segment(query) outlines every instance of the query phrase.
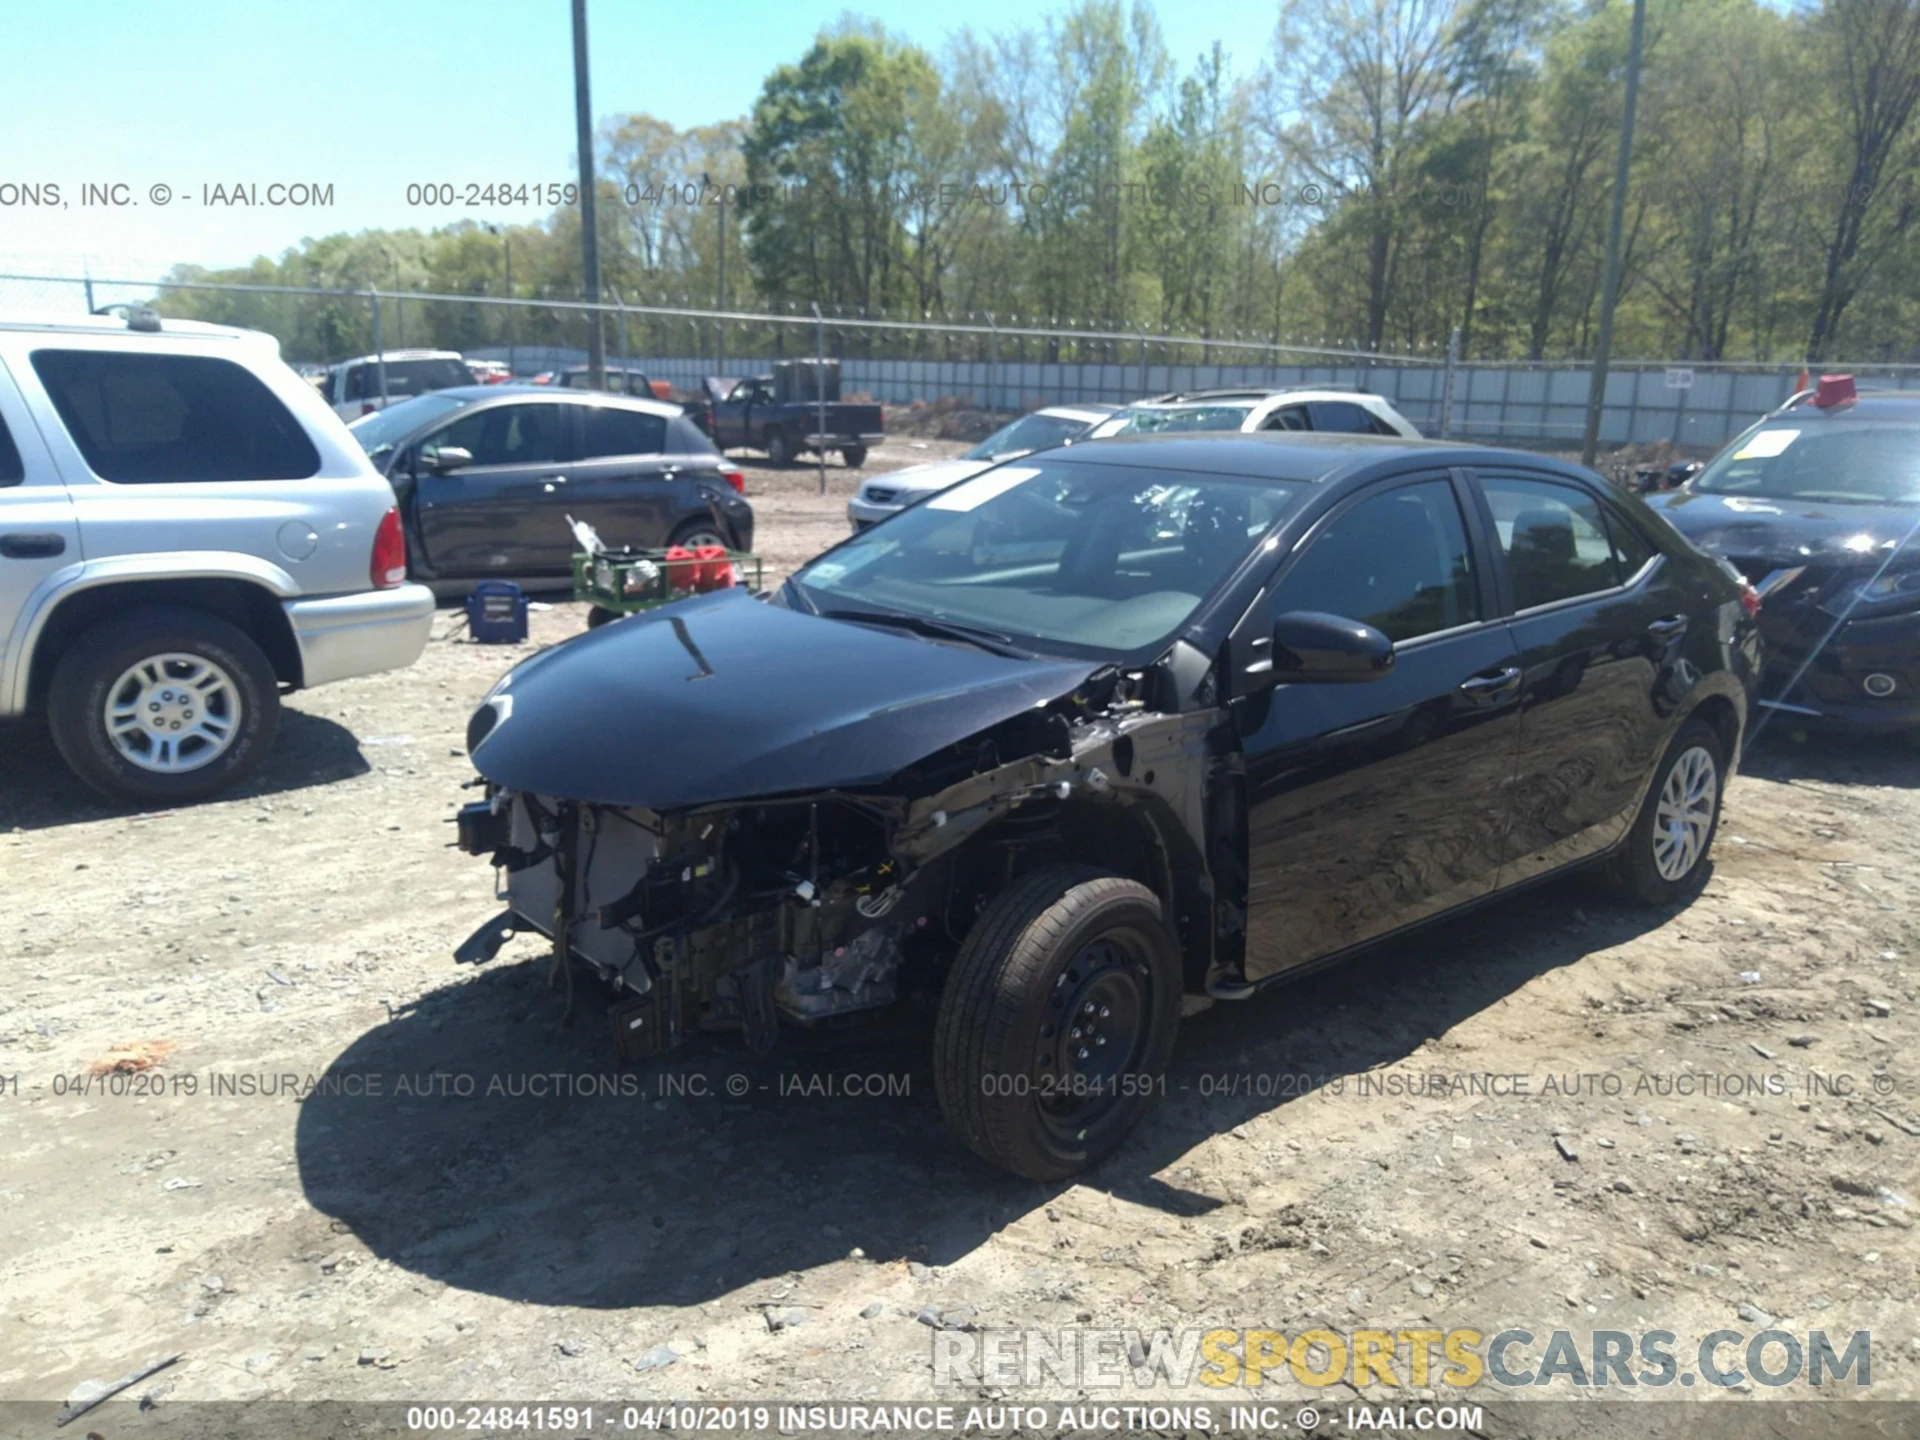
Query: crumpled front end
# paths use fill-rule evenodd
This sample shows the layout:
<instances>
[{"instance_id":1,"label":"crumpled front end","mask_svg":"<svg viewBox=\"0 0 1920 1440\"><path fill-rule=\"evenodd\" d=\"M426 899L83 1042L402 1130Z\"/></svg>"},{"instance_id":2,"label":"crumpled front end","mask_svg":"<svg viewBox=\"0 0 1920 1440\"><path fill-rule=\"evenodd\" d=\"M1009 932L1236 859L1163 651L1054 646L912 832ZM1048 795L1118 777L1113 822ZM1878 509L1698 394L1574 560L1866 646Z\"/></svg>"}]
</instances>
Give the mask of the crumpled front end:
<instances>
[{"instance_id":1,"label":"crumpled front end","mask_svg":"<svg viewBox=\"0 0 1920 1440\"><path fill-rule=\"evenodd\" d=\"M1213 955L1213 928L1205 849L1208 779L1219 764L1207 740L1219 712L1164 713L1138 697L1138 679L1106 670L1053 702L1028 708L925 755L879 783L660 809L559 797L497 785L461 814L461 845L495 864L508 913L479 930L459 958L484 961L513 930L534 931L554 942L556 966L590 969L612 988L615 1042L624 1058L646 1058L699 1031L736 1031L756 1050L771 1046L781 1024L813 1025L890 1005L907 990L935 986L985 902L1028 866L1069 857L1141 879L1167 898L1199 975Z\"/></svg>"}]
</instances>

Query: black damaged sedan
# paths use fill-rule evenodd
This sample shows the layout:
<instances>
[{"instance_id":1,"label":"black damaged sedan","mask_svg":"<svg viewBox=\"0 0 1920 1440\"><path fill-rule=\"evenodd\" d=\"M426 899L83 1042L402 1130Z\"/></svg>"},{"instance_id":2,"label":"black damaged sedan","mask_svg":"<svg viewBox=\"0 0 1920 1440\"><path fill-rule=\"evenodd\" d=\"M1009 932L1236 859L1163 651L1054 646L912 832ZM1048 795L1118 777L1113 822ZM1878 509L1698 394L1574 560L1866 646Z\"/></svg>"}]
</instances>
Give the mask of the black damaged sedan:
<instances>
[{"instance_id":1,"label":"black damaged sedan","mask_svg":"<svg viewBox=\"0 0 1920 1440\"><path fill-rule=\"evenodd\" d=\"M1920 396L1870 392L1852 399L1850 389L1832 404L1799 403L1769 417L1735 440L1684 488L1651 501L1695 545L1734 564L1759 591L1767 659L1759 703L1801 723L1869 732L1920 732L1920 477Z\"/></svg>"},{"instance_id":2,"label":"black damaged sedan","mask_svg":"<svg viewBox=\"0 0 1920 1440\"><path fill-rule=\"evenodd\" d=\"M551 938L556 960L606 983L619 1054L637 1060L702 1031L731 1031L763 1050L788 1026L818 1026L891 1005L912 990L938 995L934 1064L941 1107L958 1136L989 1161L1035 1179L1075 1174L1117 1148L1159 1092L1187 1000L1234 1000L1566 868L1598 862L1628 897L1665 905L1699 885L1744 727L1758 651L1742 585L1630 498L1588 472L1523 453L1370 437L1227 436L1118 438L1038 454L992 469L852 538L797 572L769 602L720 592L611 624L537 655L499 681L469 722L469 748L488 795L461 813L462 846L498 866L508 907L461 946L459 959L484 962L515 929Z\"/></svg>"}]
</instances>

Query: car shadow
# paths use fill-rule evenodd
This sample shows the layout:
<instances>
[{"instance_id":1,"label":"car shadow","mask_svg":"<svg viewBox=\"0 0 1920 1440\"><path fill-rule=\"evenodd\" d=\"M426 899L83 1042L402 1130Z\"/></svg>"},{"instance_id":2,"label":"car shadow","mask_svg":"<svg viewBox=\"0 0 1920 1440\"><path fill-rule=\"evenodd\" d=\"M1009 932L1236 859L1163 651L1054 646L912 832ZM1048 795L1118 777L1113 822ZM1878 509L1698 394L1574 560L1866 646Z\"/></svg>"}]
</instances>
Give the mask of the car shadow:
<instances>
[{"instance_id":1,"label":"car shadow","mask_svg":"<svg viewBox=\"0 0 1920 1440\"><path fill-rule=\"evenodd\" d=\"M731 1036L692 1039L661 1061L617 1069L602 1007L582 1001L570 1027L556 1023L563 1004L543 959L496 965L430 992L339 1054L300 1109L295 1153L308 1202L351 1229L376 1255L458 1288L536 1303L597 1308L704 1303L749 1283L841 1259L856 1245L871 1259L949 1264L1064 1190L995 1172L963 1150L942 1124L929 1061L932 1016L923 1008L881 1026L783 1038L772 1056L754 1058ZM1401 1059L1535 977L1657 925L1665 916L1591 901L1584 882L1572 879L1376 950L1332 971L1238 1005L1221 1004L1185 1023L1165 1097L1126 1147L1079 1183L1174 1215L1203 1216L1224 1202L1169 1176L1178 1160L1206 1140L1300 1097L1284 1092L1220 1094L1221 1074L1351 1076Z\"/></svg>"},{"instance_id":2,"label":"car shadow","mask_svg":"<svg viewBox=\"0 0 1920 1440\"><path fill-rule=\"evenodd\" d=\"M1741 757L1741 773L1783 783L1811 780L1847 785L1889 785L1920 789L1920 746L1903 735L1861 735L1828 730L1798 731L1785 717L1771 716L1748 743Z\"/></svg>"},{"instance_id":3,"label":"car shadow","mask_svg":"<svg viewBox=\"0 0 1920 1440\"><path fill-rule=\"evenodd\" d=\"M39 830L149 810L175 808L162 805L146 807L117 805L97 795L67 768L42 720L7 721L0 731L0 828ZM352 732L333 720L283 707L277 736L270 751L252 775L207 803L263 797L329 783L367 773L371 767Z\"/></svg>"}]
</instances>

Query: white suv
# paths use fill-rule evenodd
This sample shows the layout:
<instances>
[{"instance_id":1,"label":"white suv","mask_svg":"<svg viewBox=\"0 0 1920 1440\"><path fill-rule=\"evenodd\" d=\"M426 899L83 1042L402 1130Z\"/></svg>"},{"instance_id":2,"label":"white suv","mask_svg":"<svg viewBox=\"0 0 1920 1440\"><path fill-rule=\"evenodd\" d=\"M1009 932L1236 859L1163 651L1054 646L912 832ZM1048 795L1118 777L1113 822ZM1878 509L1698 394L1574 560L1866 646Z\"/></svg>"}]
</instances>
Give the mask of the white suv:
<instances>
[{"instance_id":1,"label":"white suv","mask_svg":"<svg viewBox=\"0 0 1920 1440\"><path fill-rule=\"evenodd\" d=\"M329 366L320 389L336 414L349 421L397 402L432 391L474 384L476 379L463 357L455 351L414 349L392 351L355 358Z\"/></svg>"},{"instance_id":2,"label":"white suv","mask_svg":"<svg viewBox=\"0 0 1920 1440\"><path fill-rule=\"evenodd\" d=\"M1175 393L1131 405L1094 427L1088 438L1095 439L1119 434L1200 431L1305 431L1421 438L1419 429L1380 395L1339 389L1292 388L1279 390L1237 389Z\"/></svg>"},{"instance_id":3,"label":"white suv","mask_svg":"<svg viewBox=\"0 0 1920 1440\"><path fill-rule=\"evenodd\" d=\"M168 320L136 308L126 317L0 318L0 718L44 710L60 753L83 780L113 799L162 804L201 798L237 780L261 761L277 730L280 691L410 665L424 649L435 603L429 589L407 582L405 543L391 488L319 395L280 359L276 341L260 333Z\"/></svg>"}]
</instances>

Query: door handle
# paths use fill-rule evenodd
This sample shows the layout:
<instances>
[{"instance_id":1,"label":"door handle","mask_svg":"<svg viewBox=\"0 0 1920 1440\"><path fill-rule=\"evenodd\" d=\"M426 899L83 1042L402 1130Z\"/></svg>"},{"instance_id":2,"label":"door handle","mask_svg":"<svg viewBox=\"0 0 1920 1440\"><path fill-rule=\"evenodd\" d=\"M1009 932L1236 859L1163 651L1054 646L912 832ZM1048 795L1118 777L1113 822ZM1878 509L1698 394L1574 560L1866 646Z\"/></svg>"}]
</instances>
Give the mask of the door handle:
<instances>
[{"instance_id":1,"label":"door handle","mask_svg":"<svg viewBox=\"0 0 1920 1440\"><path fill-rule=\"evenodd\" d=\"M1507 665L1494 672L1471 676L1457 687L1460 693L1476 703L1491 703L1505 698L1518 688L1523 673L1518 666Z\"/></svg>"},{"instance_id":2,"label":"door handle","mask_svg":"<svg viewBox=\"0 0 1920 1440\"><path fill-rule=\"evenodd\" d=\"M1648 633L1654 637L1663 639L1672 638L1684 633L1688 627L1688 617L1682 613L1653 620L1646 628Z\"/></svg>"},{"instance_id":3,"label":"door handle","mask_svg":"<svg viewBox=\"0 0 1920 1440\"><path fill-rule=\"evenodd\" d=\"M57 533L11 533L0 536L0 556L19 559L38 558L50 558L63 554L66 548L65 537Z\"/></svg>"}]
</instances>

